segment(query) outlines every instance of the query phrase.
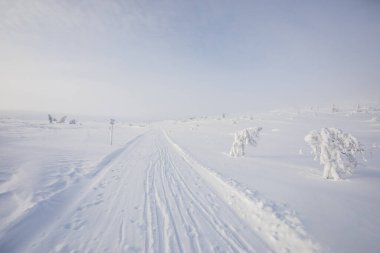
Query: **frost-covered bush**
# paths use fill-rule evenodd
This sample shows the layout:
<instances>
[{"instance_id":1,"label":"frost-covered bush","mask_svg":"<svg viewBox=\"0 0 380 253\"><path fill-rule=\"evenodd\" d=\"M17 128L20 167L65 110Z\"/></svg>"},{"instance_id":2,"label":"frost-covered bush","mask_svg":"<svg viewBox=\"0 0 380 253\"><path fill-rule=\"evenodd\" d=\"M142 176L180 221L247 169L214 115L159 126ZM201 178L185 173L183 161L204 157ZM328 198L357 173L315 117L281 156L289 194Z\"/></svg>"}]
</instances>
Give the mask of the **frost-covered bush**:
<instances>
[{"instance_id":1,"label":"frost-covered bush","mask_svg":"<svg viewBox=\"0 0 380 253\"><path fill-rule=\"evenodd\" d=\"M56 123L57 121L56 117L55 119L51 114L48 114L49 123Z\"/></svg>"},{"instance_id":2,"label":"frost-covered bush","mask_svg":"<svg viewBox=\"0 0 380 253\"><path fill-rule=\"evenodd\" d=\"M363 112L363 110L361 106L359 105L361 104L357 104L356 110L356 114L357 113Z\"/></svg>"},{"instance_id":3,"label":"frost-covered bush","mask_svg":"<svg viewBox=\"0 0 380 253\"><path fill-rule=\"evenodd\" d=\"M305 136L305 142L312 148L312 152L315 156L315 160L320 155L320 163L324 165L323 177L327 179L330 178L336 180L340 179L342 175L352 174L353 170L357 165L357 160L355 154L363 152L363 148L356 138L350 134L344 133L339 129L335 128L322 128L319 132L315 130L311 131L308 135Z\"/></svg>"},{"instance_id":4,"label":"frost-covered bush","mask_svg":"<svg viewBox=\"0 0 380 253\"><path fill-rule=\"evenodd\" d=\"M67 116L63 116L58 122L59 123L65 123L65 122L67 118Z\"/></svg>"},{"instance_id":5,"label":"frost-covered bush","mask_svg":"<svg viewBox=\"0 0 380 253\"><path fill-rule=\"evenodd\" d=\"M53 123L53 118L49 113L48 115L48 119L50 124Z\"/></svg>"},{"instance_id":6,"label":"frost-covered bush","mask_svg":"<svg viewBox=\"0 0 380 253\"><path fill-rule=\"evenodd\" d=\"M257 145L257 141L259 137L260 131L262 130L261 126L256 128L247 128L240 131L236 132L234 137L234 141L231 148L230 153L231 156L236 157L244 156L245 154L245 146L249 144L255 146Z\"/></svg>"}]
</instances>

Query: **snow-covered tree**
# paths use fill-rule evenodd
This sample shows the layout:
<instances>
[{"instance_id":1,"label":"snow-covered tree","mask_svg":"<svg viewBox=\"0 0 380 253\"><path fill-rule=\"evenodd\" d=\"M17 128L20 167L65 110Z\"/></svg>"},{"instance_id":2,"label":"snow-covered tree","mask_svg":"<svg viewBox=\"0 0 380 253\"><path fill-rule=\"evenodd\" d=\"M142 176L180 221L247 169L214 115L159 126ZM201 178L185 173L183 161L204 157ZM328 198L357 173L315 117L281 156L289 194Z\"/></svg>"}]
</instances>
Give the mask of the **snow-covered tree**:
<instances>
[{"instance_id":1,"label":"snow-covered tree","mask_svg":"<svg viewBox=\"0 0 380 253\"><path fill-rule=\"evenodd\" d=\"M362 108L361 108L360 104L357 104L356 111L358 113L362 112Z\"/></svg>"},{"instance_id":2,"label":"snow-covered tree","mask_svg":"<svg viewBox=\"0 0 380 253\"><path fill-rule=\"evenodd\" d=\"M67 116L63 116L58 122L59 123L65 123Z\"/></svg>"},{"instance_id":3,"label":"snow-covered tree","mask_svg":"<svg viewBox=\"0 0 380 253\"><path fill-rule=\"evenodd\" d=\"M53 118L49 113L48 115L49 123L53 123Z\"/></svg>"},{"instance_id":4,"label":"snow-covered tree","mask_svg":"<svg viewBox=\"0 0 380 253\"><path fill-rule=\"evenodd\" d=\"M259 137L260 133L262 129L261 127L256 127L258 128L247 128L240 131L236 132L234 137L234 141L231 148L230 153L231 156L236 157L244 156L245 154L245 146L249 144L255 146L257 145L257 141Z\"/></svg>"},{"instance_id":5,"label":"snow-covered tree","mask_svg":"<svg viewBox=\"0 0 380 253\"><path fill-rule=\"evenodd\" d=\"M335 104L332 104L331 111L334 112L334 113L339 111Z\"/></svg>"},{"instance_id":6,"label":"snow-covered tree","mask_svg":"<svg viewBox=\"0 0 380 253\"><path fill-rule=\"evenodd\" d=\"M308 135L305 136L305 141L311 148L316 160L319 154L320 159L320 163L324 165L323 177L327 179L330 178L337 180L344 174L348 175L352 174L353 170L357 165L357 160L355 155L364 151L360 143L351 134L343 133L342 130L335 128L322 128L319 132L315 130L311 131Z\"/></svg>"}]
</instances>

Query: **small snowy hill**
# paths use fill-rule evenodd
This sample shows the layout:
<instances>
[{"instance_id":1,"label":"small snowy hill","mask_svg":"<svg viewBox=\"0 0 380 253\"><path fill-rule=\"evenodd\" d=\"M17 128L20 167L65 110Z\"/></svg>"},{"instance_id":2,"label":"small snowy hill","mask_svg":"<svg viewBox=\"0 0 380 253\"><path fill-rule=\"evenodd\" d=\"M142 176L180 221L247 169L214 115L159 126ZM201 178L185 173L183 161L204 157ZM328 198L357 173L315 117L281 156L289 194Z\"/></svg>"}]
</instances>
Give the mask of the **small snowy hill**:
<instances>
[{"instance_id":1,"label":"small snowy hill","mask_svg":"<svg viewBox=\"0 0 380 253\"><path fill-rule=\"evenodd\" d=\"M177 121L164 121L151 124L115 124L114 145L109 146L109 125L105 123L85 122L79 125L50 124L44 121L24 120L4 116L0 118L0 252L379 252L378 235L380 231L380 131L380 111L372 109L358 112L347 110L335 112L306 110L292 112L288 110L252 115L224 115L220 117L206 117ZM322 165L315 161L304 139L305 134L323 127L336 127L355 136L365 147L365 161L361 159L352 176L337 181L322 179ZM244 157L235 158L228 155L236 132L248 127L263 127L256 147L247 146Z\"/></svg>"}]
</instances>

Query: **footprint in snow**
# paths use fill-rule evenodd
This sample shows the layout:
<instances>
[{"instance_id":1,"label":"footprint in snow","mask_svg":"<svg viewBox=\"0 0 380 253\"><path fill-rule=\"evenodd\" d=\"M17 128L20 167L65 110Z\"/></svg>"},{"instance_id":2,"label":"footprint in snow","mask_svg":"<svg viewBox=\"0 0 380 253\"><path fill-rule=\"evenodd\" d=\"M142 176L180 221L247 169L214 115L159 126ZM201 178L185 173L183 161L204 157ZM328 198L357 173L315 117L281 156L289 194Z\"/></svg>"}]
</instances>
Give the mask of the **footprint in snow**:
<instances>
[{"instance_id":1,"label":"footprint in snow","mask_svg":"<svg viewBox=\"0 0 380 253\"><path fill-rule=\"evenodd\" d=\"M75 220L74 222L68 223L63 227L66 229L79 230L83 228L86 223L86 221L84 220Z\"/></svg>"}]
</instances>

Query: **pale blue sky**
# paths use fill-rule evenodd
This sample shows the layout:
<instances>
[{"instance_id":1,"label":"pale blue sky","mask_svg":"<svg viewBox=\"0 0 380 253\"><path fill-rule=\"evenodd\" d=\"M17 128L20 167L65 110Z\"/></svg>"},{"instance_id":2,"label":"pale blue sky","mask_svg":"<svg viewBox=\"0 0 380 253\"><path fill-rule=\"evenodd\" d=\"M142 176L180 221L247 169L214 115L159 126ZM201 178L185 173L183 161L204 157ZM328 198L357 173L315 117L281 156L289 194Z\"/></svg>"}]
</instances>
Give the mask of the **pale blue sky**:
<instances>
[{"instance_id":1,"label":"pale blue sky","mask_svg":"<svg viewBox=\"0 0 380 253\"><path fill-rule=\"evenodd\" d=\"M124 116L135 118L164 118L225 112L244 112L292 105L338 103L342 101L355 101L380 98L380 0L322 0L214 1L210 0L196 1L167 1L65 0L0 0L0 109L10 109Z\"/></svg>"}]
</instances>

